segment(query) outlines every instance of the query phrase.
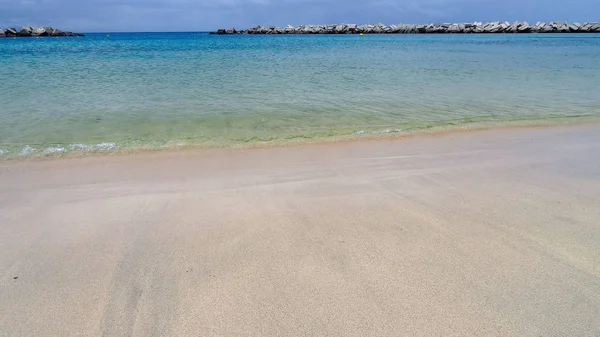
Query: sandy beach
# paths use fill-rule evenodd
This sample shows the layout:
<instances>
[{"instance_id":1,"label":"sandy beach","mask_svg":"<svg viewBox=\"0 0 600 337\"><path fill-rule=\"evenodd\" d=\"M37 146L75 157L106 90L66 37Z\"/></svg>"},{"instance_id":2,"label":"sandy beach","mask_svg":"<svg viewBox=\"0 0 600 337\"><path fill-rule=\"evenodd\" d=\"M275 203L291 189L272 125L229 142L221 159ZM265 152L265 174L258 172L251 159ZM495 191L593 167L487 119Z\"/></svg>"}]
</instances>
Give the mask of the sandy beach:
<instances>
[{"instance_id":1,"label":"sandy beach","mask_svg":"<svg viewBox=\"0 0 600 337\"><path fill-rule=\"evenodd\" d=\"M193 150L63 159L0 162L0 336L600 336L600 124L581 126L507 129L397 139L258 149Z\"/></svg>"}]
</instances>

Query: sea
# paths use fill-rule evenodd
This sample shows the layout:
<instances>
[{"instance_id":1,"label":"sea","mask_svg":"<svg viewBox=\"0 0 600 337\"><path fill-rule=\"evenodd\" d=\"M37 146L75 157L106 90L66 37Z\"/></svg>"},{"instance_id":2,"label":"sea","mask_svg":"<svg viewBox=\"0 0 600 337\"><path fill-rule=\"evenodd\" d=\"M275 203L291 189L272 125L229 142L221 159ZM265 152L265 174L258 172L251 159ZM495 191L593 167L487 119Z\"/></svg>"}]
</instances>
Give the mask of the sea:
<instances>
[{"instance_id":1,"label":"sea","mask_svg":"<svg viewBox=\"0 0 600 337\"><path fill-rule=\"evenodd\" d=\"M595 121L600 115L600 34L380 35L254 35L219 36L201 33L101 33L78 38L0 38L0 157L4 158L169 148L185 146L222 147L317 141L389 134L393 135L476 126L493 127L501 125Z\"/></svg>"}]
</instances>

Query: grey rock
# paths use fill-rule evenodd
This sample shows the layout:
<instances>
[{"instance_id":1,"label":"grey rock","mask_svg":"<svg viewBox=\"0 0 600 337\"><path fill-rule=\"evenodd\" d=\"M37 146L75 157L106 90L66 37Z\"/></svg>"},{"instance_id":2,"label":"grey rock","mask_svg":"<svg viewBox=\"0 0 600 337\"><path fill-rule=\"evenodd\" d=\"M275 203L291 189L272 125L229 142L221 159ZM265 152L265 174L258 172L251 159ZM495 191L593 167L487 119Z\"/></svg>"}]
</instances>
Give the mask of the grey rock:
<instances>
[{"instance_id":1,"label":"grey rock","mask_svg":"<svg viewBox=\"0 0 600 337\"><path fill-rule=\"evenodd\" d=\"M22 27L18 34L19 36L26 37L32 36L32 29L31 31L30 27Z\"/></svg>"},{"instance_id":2,"label":"grey rock","mask_svg":"<svg viewBox=\"0 0 600 337\"><path fill-rule=\"evenodd\" d=\"M36 36L47 36L49 35L45 28L44 27L40 27L38 28L34 28L32 34Z\"/></svg>"},{"instance_id":3,"label":"grey rock","mask_svg":"<svg viewBox=\"0 0 600 337\"><path fill-rule=\"evenodd\" d=\"M518 31L519 33L523 33L530 32L531 31L531 27L526 23L522 24L518 27Z\"/></svg>"},{"instance_id":4,"label":"grey rock","mask_svg":"<svg viewBox=\"0 0 600 337\"><path fill-rule=\"evenodd\" d=\"M494 24L496 23L490 25L486 25L484 28L484 32L489 33L495 33L499 32L502 28L503 27L499 24Z\"/></svg>"},{"instance_id":5,"label":"grey rock","mask_svg":"<svg viewBox=\"0 0 600 337\"><path fill-rule=\"evenodd\" d=\"M569 28L567 23L563 24L558 27L558 31L561 32L569 32Z\"/></svg>"},{"instance_id":6,"label":"grey rock","mask_svg":"<svg viewBox=\"0 0 600 337\"><path fill-rule=\"evenodd\" d=\"M54 29L52 35L53 36L59 37L60 36L66 36L66 33L64 32L59 29Z\"/></svg>"},{"instance_id":7,"label":"grey rock","mask_svg":"<svg viewBox=\"0 0 600 337\"><path fill-rule=\"evenodd\" d=\"M3 29L0 27L0 38L2 38L6 37L6 35Z\"/></svg>"},{"instance_id":8,"label":"grey rock","mask_svg":"<svg viewBox=\"0 0 600 337\"><path fill-rule=\"evenodd\" d=\"M5 32L5 35L8 36L16 36L17 34L17 30L14 28L7 28Z\"/></svg>"},{"instance_id":9,"label":"grey rock","mask_svg":"<svg viewBox=\"0 0 600 337\"><path fill-rule=\"evenodd\" d=\"M458 25L456 24L452 24L447 28L446 32L449 33L460 33L460 30Z\"/></svg>"},{"instance_id":10,"label":"grey rock","mask_svg":"<svg viewBox=\"0 0 600 337\"><path fill-rule=\"evenodd\" d=\"M520 24L519 22L515 22L509 26L506 30L506 32L512 33L516 33L518 32L518 28Z\"/></svg>"},{"instance_id":11,"label":"grey rock","mask_svg":"<svg viewBox=\"0 0 600 337\"><path fill-rule=\"evenodd\" d=\"M573 32L577 32L579 29L579 27L572 23L570 23L567 25L568 31Z\"/></svg>"},{"instance_id":12,"label":"grey rock","mask_svg":"<svg viewBox=\"0 0 600 337\"><path fill-rule=\"evenodd\" d=\"M437 29L436 27L432 25L429 25L425 27L425 33L430 33L428 34L435 33Z\"/></svg>"}]
</instances>

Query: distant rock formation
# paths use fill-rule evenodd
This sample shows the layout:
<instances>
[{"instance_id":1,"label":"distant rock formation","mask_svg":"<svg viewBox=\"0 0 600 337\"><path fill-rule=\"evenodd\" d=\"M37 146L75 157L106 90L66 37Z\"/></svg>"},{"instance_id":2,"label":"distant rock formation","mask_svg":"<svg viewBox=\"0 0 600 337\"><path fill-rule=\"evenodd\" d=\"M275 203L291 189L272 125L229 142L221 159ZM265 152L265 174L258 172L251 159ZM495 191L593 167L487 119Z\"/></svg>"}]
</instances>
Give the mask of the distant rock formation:
<instances>
[{"instance_id":1,"label":"distant rock formation","mask_svg":"<svg viewBox=\"0 0 600 337\"><path fill-rule=\"evenodd\" d=\"M58 29L55 29L51 27L37 27L23 26L18 30L15 28L10 28L4 29L0 28L0 38L5 37L41 37L48 36L52 37L73 36L84 36L84 34L69 32L64 32Z\"/></svg>"},{"instance_id":2,"label":"distant rock formation","mask_svg":"<svg viewBox=\"0 0 600 337\"><path fill-rule=\"evenodd\" d=\"M223 35L240 34L419 34L460 34L519 33L600 33L600 23L591 22L582 24L557 21L548 23L541 22L531 25L527 22L497 22L484 23L480 22L468 23L447 23L413 24L384 25L383 23L362 25L350 24L318 25L299 26L295 27L289 25L285 28L275 27L257 27L239 31L234 28L226 29L220 29L209 34Z\"/></svg>"}]
</instances>

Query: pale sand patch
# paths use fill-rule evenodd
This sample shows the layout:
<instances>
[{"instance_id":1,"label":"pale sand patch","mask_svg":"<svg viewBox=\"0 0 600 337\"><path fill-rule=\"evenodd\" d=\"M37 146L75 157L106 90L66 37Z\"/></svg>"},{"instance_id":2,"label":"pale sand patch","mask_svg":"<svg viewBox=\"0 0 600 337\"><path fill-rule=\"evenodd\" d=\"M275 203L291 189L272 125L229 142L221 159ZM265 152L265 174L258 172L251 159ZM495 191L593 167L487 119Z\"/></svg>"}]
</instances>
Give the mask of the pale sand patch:
<instances>
[{"instance_id":1,"label":"pale sand patch","mask_svg":"<svg viewBox=\"0 0 600 337\"><path fill-rule=\"evenodd\" d=\"M133 155L0 163L0 336L197 336L284 335L375 336L430 335L600 336L600 125L532 129L499 130L403 139L282 148L167 152Z\"/></svg>"}]
</instances>

